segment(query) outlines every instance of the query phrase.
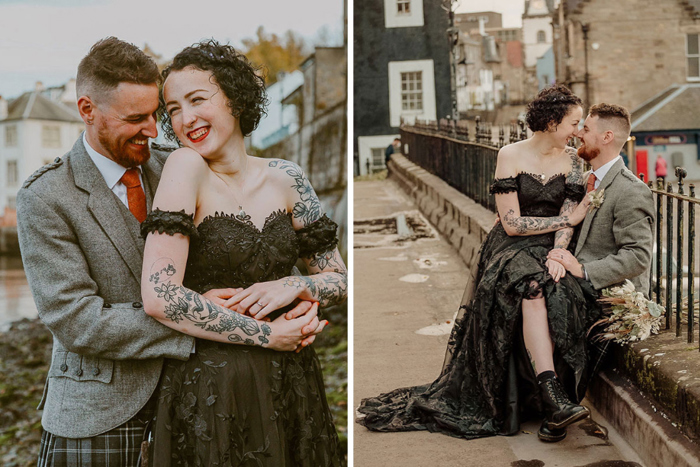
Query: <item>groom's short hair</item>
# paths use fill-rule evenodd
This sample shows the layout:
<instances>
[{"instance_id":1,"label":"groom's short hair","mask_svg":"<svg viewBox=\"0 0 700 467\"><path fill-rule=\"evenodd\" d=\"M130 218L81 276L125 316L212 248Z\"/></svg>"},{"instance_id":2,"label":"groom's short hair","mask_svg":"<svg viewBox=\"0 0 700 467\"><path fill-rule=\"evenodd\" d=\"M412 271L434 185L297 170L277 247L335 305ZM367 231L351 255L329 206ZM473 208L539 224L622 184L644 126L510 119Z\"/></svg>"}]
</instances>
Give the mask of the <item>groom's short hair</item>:
<instances>
[{"instance_id":1,"label":"groom's short hair","mask_svg":"<svg viewBox=\"0 0 700 467\"><path fill-rule=\"evenodd\" d=\"M631 128L631 119L629 111L622 106L611 104L602 103L591 106L589 112L589 116L597 116L598 118L606 123L614 125L619 131L618 136L626 140L630 134Z\"/></svg>"},{"instance_id":2,"label":"groom's short hair","mask_svg":"<svg viewBox=\"0 0 700 467\"><path fill-rule=\"evenodd\" d=\"M110 92L114 90L121 82L126 82L138 84L158 84L160 80L160 73L155 62L136 46L113 37L107 37L94 44L87 55L80 62L77 73L76 84L77 98L86 95L92 99L98 99L108 97Z\"/></svg>"}]
</instances>

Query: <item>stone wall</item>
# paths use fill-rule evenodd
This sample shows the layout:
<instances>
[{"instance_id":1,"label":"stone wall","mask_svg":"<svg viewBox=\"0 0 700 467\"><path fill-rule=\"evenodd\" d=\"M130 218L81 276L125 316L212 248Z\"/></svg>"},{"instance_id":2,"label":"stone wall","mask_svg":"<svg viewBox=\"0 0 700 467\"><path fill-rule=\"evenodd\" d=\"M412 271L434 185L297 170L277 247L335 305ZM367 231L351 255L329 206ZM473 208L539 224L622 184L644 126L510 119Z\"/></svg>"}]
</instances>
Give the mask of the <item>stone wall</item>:
<instances>
[{"instance_id":1,"label":"stone wall","mask_svg":"<svg viewBox=\"0 0 700 467\"><path fill-rule=\"evenodd\" d=\"M568 37L571 57L556 57L569 65L569 77L558 77L559 82L580 81L572 87L575 92L584 99L584 85L585 71L584 46L581 24L590 24L589 39L589 64L591 103L607 102L626 106L630 111L674 83L686 83L686 34L700 32L700 20L693 20L681 0L668 0L661 2L657 0L589 0L568 16L569 21L565 30ZM565 55L568 47L562 47Z\"/></svg>"}]
</instances>

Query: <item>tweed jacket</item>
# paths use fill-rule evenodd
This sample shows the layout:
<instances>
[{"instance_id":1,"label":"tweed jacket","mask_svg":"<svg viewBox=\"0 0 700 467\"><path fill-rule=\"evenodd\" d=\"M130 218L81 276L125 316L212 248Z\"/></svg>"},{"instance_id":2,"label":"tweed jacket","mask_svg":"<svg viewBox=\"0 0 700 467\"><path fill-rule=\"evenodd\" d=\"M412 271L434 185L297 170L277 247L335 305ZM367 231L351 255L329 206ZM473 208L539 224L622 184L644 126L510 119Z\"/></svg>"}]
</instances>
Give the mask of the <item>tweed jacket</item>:
<instances>
[{"instance_id":1,"label":"tweed jacket","mask_svg":"<svg viewBox=\"0 0 700 467\"><path fill-rule=\"evenodd\" d=\"M604 199L600 208L592 208L583 221L575 251L575 255L584 266L591 282L596 289L602 289L623 282L628 279L634 283L636 289L648 296L653 239L653 228L655 217L652 194L649 188L630 171L625 166L622 160L618 159L601 181L598 190L604 189Z\"/></svg>"},{"instance_id":2,"label":"tweed jacket","mask_svg":"<svg viewBox=\"0 0 700 467\"><path fill-rule=\"evenodd\" d=\"M160 376L164 357L187 360L193 346L193 338L171 330L145 314L141 303L140 286L144 242L139 235L139 223L110 189L85 150L81 136L70 151L61 159L45 166L28 179L17 195L17 210L19 241L27 278L41 319L53 334L53 354L43 398L38 408L43 408L42 425L46 431L67 438L91 437L115 428L130 419L144 406L155 390ZM166 155L152 149L150 160L142 166L144 186L149 210Z\"/></svg>"}]
</instances>

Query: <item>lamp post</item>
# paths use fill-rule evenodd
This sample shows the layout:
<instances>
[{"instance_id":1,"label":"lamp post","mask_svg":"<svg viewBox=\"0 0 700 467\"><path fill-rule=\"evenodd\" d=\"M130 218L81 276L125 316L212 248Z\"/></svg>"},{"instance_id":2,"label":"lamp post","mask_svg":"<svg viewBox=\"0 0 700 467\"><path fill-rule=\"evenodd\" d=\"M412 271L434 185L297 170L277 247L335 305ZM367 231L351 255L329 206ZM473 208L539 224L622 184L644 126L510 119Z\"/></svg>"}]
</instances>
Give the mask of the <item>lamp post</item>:
<instances>
[{"instance_id":1,"label":"lamp post","mask_svg":"<svg viewBox=\"0 0 700 467\"><path fill-rule=\"evenodd\" d=\"M456 127L459 116L457 106L457 90L456 77L457 55L457 50L459 39L459 28L455 28L454 21L455 9L460 5L460 0L442 0L442 8L448 13L449 23L448 29L446 30L450 46L450 67L451 89L451 111L452 129L453 137L456 133Z\"/></svg>"},{"instance_id":2,"label":"lamp post","mask_svg":"<svg viewBox=\"0 0 700 467\"><path fill-rule=\"evenodd\" d=\"M582 24L582 29L584 44L584 59L585 73L584 77L585 85L585 102L587 107L590 107L591 104L590 99L590 82L589 71L588 48L588 34L590 30L590 24Z\"/></svg>"}]
</instances>

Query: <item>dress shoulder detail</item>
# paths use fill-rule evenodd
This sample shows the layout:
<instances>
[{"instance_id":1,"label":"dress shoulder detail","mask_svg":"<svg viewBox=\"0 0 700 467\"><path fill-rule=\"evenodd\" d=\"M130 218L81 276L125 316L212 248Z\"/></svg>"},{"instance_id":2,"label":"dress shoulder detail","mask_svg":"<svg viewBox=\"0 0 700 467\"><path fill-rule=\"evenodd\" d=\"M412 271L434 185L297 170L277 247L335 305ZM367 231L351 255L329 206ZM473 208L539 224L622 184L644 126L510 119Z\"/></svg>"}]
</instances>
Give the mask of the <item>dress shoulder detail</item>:
<instances>
[{"instance_id":1,"label":"dress shoulder detail","mask_svg":"<svg viewBox=\"0 0 700 467\"><path fill-rule=\"evenodd\" d=\"M299 243L300 253L300 257L307 257L316 253L325 252L334 249L338 243L337 232L338 225L324 214L320 219L296 231L297 238Z\"/></svg>"},{"instance_id":2,"label":"dress shoulder detail","mask_svg":"<svg viewBox=\"0 0 700 467\"><path fill-rule=\"evenodd\" d=\"M565 185L565 198L573 200L579 202L582 200L586 193L586 188L582 185L574 183L568 183L568 181Z\"/></svg>"},{"instance_id":3,"label":"dress shoulder detail","mask_svg":"<svg viewBox=\"0 0 700 467\"><path fill-rule=\"evenodd\" d=\"M194 215L186 213L184 209L180 211L165 211L158 209L154 209L147 217L140 226L141 235L144 239L151 232L165 233L172 236L177 233L191 237L197 236L197 230L194 224Z\"/></svg>"},{"instance_id":4,"label":"dress shoulder detail","mask_svg":"<svg viewBox=\"0 0 700 467\"><path fill-rule=\"evenodd\" d=\"M54 161L45 165L37 170L26 180L22 186L22 188L27 188L38 179L47 172L57 168L63 164L63 160L58 156Z\"/></svg>"},{"instance_id":5,"label":"dress shoulder detail","mask_svg":"<svg viewBox=\"0 0 700 467\"><path fill-rule=\"evenodd\" d=\"M503 194L518 191L517 177L508 177L506 178L495 179L489 190L490 194Z\"/></svg>"}]
</instances>

